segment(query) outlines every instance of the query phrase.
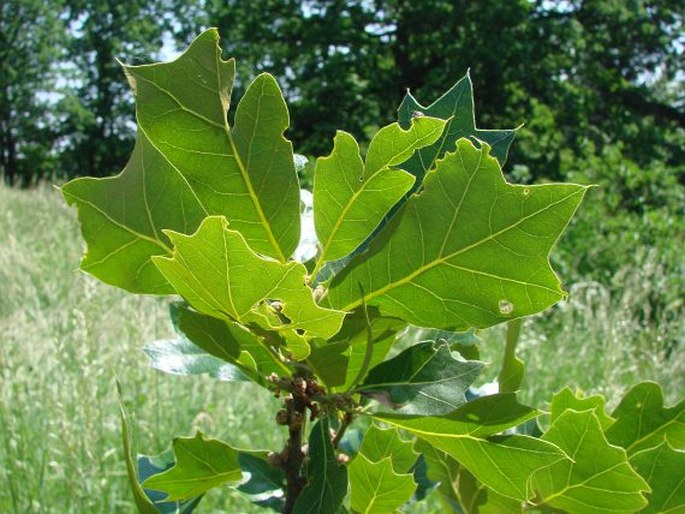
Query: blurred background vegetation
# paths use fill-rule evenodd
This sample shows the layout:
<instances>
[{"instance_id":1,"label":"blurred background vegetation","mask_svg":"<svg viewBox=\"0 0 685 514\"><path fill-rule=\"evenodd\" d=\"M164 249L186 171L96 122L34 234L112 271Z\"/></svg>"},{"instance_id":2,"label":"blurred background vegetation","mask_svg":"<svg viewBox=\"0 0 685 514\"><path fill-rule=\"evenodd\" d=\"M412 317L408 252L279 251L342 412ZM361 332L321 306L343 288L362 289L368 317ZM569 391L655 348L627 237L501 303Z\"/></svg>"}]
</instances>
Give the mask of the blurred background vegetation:
<instances>
[{"instance_id":1,"label":"blurred background vegetation","mask_svg":"<svg viewBox=\"0 0 685 514\"><path fill-rule=\"evenodd\" d=\"M329 153L335 129L343 129L366 141L377 128L395 120L399 103L407 88L426 106L469 70L475 89L477 126L484 128L520 127L504 170L510 182L527 183L564 180L600 186L590 191L578 215L551 257L571 294L569 301L525 323L520 349L528 370L522 397L539 406L564 384L606 394L611 405L638 379L660 380L671 402L685 390L685 84L685 3L681 0L330 0L326 1L264 0L5 0L0 3L0 441L0 512L131 512L125 480L112 373L120 375L131 410L143 413L138 421L140 448L160 452L171 438L198 426L235 444L274 446L283 434L261 422L260 409L275 407L268 396L260 403L255 392L207 380L179 380L146 368L141 344L170 334L163 300L131 297L73 272L82 249L74 214L47 185L80 175L108 176L122 170L134 144L134 101L116 59L136 65L170 57L207 26L218 26L226 57L237 57L238 75L233 106L252 77L263 70L273 73L281 84L291 112L290 137L297 152L313 157ZM485 381L496 376L504 336L500 327L481 334L484 358L494 363ZM225 492L209 499L205 512L250 512Z\"/></svg>"}]
</instances>

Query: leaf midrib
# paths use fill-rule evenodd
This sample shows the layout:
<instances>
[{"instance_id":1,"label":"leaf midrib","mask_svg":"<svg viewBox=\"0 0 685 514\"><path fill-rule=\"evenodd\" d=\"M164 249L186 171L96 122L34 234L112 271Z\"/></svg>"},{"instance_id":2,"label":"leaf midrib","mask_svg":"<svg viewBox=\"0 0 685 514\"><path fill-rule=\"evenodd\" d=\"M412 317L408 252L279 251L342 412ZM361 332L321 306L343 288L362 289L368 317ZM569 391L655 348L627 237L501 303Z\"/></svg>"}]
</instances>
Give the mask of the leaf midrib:
<instances>
[{"instance_id":1,"label":"leaf midrib","mask_svg":"<svg viewBox=\"0 0 685 514\"><path fill-rule=\"evenodd\" d=\"M174 479L159 478L157 485L170 484L178 484L200 482L200 481L205 482L209 480L215 481L220 478L235 474L235 470L223 472L216 472L210 469L211 473L207 472L198 477L194 477Z\"/></svg>"},{"instance_id":2,"label":"leaf midrib","mask_svg":"<svg viewBox=\"0 0 685 514\"><path fill-rule=\"evenodd\" d=\"M261 203L255 192L246 168L238 151L225 115L224 116L224 124L223 129L230 144L237 164L259 217L260 221L266 232L272 246L277 253L277 257L281 262L285 262L287 258L283 253L280 246L276 240L270 225L267 220L262 208ZM254 139L254 133L258 121L256 117L252 126L252 136L250 139L250 147ZM257 102L260 107L264 94L264 84L261 84L261 90ZM219 65L220 62L217 58L217 80L220 80ZM258 106L257 112L260 111Z\"/></svg>"}]
</instances>

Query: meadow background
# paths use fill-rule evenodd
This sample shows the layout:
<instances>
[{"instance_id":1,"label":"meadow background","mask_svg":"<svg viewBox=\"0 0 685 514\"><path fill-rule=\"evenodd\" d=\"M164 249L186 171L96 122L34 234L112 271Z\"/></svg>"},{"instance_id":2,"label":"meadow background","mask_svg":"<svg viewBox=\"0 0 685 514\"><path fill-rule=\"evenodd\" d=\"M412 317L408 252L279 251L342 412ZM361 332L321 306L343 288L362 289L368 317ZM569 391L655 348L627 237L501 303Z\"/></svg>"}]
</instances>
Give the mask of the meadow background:
<instances>
[{"instance_id":1,"label":"meadow background","mask_svg":"<svg viewBox=\"0 0 685 514\"><path fill-rule=\"evenodd\" d=\"M233 95L237 100L251 77L264 70L274 74L282 86L293 121L288 134L297 152L313 157L328 154L336 128L348 131L361 141L396 117L396 109L408 87L422 104L430 104L469 70L475 87L476 124L483 129L520 126L504 171L510 182L529 184L563 180L595 185L551 257L570 295L569 301L525 321L518 353L527 365L522 400L543 409L552 394L565 386L605 395L611 408L637 380L654 380L663 385L668 403L685 393L685 118L685 5L682 1L548 0L421 0L255 0L247 3L231 0L5 0L0 3L0 513L130 513L134 509L125 474L115 379L121 380L126 408L133 414L137 450L150 455L165 450L175 435L191 435L195 427L238 446L279 448L285 436L271 420L279 402L249 385L166 375L149 368L142 345L172 335L165 298L134 296L104 285L77 270L83 247L75 217L54 186L79 175L109 176L124 168L135 138L134 101L115 57L135 65L173 56L206 26L218 26L226 57L237 57L238 75ZM482 357L491 364L479 385L496 377L504 344L503 326L479 333ZM226 488L209 493L197 512L261 512ZM435 512L434 504L409 507L406 512ZM311 187L311 164L301 178L304 187Z\"/></svg>"}]
</instances>

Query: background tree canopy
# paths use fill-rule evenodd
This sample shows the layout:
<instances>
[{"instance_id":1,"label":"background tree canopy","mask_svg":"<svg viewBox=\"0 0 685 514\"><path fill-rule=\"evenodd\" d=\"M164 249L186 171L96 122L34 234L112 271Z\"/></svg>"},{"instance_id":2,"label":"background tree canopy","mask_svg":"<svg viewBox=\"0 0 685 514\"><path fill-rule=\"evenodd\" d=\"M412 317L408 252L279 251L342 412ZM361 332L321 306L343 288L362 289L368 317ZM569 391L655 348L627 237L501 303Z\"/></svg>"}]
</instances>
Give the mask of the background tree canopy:
<instances>
[{"instance_id":1,"label":"background tree canopy","mask_svg":"<svg viewBox=\"0 0 685 514\"><path fill-rule=\"evenodd\" d=\"M682 132L685 127L682 84L683 17L685 10L681 2L632 2L601 0L548 2L527 0L471 2L464 0L413 2L399 0L280 2L261 0L248 4L236 1L208 3L206 24L215 23L226 36L225 49L242 63L243 77L262 69L278 74L285 86L293 113L292 135L302 152L318 154L329 150L334 127L343 127L360 136L380 119L391 120L407 87L417 98L430 102L469 68L476 86L479 125L492 126L531 123L520 134L523 144L515 145L511 163L527 166L536 177L561 178L561 149L585 155L590 144L599 149L609 142L623 141L625 155L643 165L657 158L671 164L682 162Z\"/></svg>"},{"instance_id":2,"label":"background tree canopy","mask_svg":"<svg viewBox=\"0 0 685 514\"><path fill-rule=\"evenodd\" d=\"M242 85L260 71L269 71L279 79L289 101L293 125L290 134L301 154L322 155L330 150L335 128L343 128L362 138L377 125L392 120L406 88L427 104L469 69L476 87L477 123L483 126L513 126L524 123L510 161L521 179L561 179L568 171L562 166L565 151L580 157L600 154L607 145L619 145L622 156L643 167L658 161L682 177L685 110L683 59L685 6L680 1L528 0L471 2L462 0L412 2L404 0L257 0L248 3L235 0L190 1L162 0L128 2L65 0L47 5L34 0L10 0L2 4L1 28L2 172L6 180L28 182L38 177L115 173L123 167L133 136L132 100L116 57L133 64L156 58L166 35L167 45L183 46L204 26L218 25L227 55L237 57Z\"/></svg>"}]
</instances>

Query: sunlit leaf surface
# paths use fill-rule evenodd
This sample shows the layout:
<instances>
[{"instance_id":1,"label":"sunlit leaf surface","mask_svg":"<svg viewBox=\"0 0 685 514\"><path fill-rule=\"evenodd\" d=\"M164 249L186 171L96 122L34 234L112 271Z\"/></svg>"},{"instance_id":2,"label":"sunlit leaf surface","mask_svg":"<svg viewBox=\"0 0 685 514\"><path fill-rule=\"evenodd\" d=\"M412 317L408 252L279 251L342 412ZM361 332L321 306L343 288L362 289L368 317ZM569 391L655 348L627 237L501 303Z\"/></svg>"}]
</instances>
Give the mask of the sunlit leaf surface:
<instances>
[{"instance_id":1,"label":"sunlit leaf surface","mask_svg":"<svg viewBox=\"0 0 685 514\"><path fill-rule=\"evenodd\" d=\"M378 306L383 314L399 317L412 324L450 330L466 330L473 327L485 327L544 310L566 296L548 261L549 251L576 210L586 190L584 186L565 184L550 184L534 186L515 186L505 181L496 159L489 155L489 146L478 150L468 141L463 139L458 142L456 151L446 155L426 177L423 191L413 196L371 244L367 253L358 255L332 282L328 297L331 305L342 310L351 310L363 302Z\"/></svg>"},{"instance_id":2,"label":"sunlit leaf surface","mask_svg":"<svg viewBox=\"0 0 685 514\"><path fill-rule=\"evenodd\" d=\"M183 500L197 496L212 488L229 483L239 483L244 479L238 461L238 451L226 444L216 439L206 438L200 431L193 437L174 439L173 444L175 459L175 465L166 472L152 476L144 482L143 487L161 491L167 494L165 501Z\"/></svg>"},{"instance_id":3,"label":"sunlit leaf surface","mask_svg":"<svg viewBox=\"0 0 685 514\"><path fill-rule=\"evenodd\" d=\"M235 230L239 230L254 250L283 262L295 251L299 238L299 189L293 161L292 145L282 136L289 124L288 112L276 80L268 74L260 75L250 86L238 105L234 127L229 127L226 119L235 72L234 60L222 61L217 30L210 29L200 35L177 60L167 63L123 67L137 101L138 132L132 156L121 174L110 178L80 178L67 183L62 190L68 203L77 206L83 234L89 246L81 267L106 283L139 293L169 294L174 291L151 262L151 256L170 254L172 245L162 230L169 229L184 233L193 232L208 215L222 215L228 218Z\"/></svg>"},{"instance_id":4,"label":"sunlit leaf surface","mask_svg":"<svg viewBox=\"0 0 685 514\"><path fill-rule=\"evenodd\" d=\"M583 514L588 512L633 513L646 506L647 502L643 494L649 492L649 486L630 466L624 449L610 445L603 434L599 420L593 410L581 411L565 410L554 422L542 439L556 445L566 453L568 457L534 473L531 477L531 487L534 489L537 503L573 514Z\"/></svg>"}]
</instances>

